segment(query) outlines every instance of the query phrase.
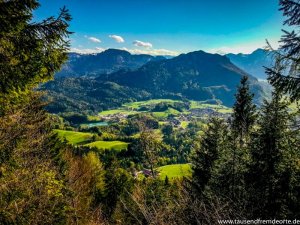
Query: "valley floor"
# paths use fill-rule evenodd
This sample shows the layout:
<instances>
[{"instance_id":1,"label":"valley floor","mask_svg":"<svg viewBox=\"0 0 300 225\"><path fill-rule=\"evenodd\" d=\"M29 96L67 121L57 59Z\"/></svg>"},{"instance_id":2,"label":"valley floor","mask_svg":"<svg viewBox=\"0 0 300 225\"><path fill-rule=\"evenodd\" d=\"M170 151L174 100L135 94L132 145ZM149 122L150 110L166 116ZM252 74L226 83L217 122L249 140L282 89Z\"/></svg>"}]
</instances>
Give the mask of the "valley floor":
<instances>
[{"instance_id":1,"label":"valley floor","mask_svg":"<svg viewBox=\"0 0 300 225\"><path fill-rule=\"evenodd\" d=\"M121 107L100 112L98 115L87 115L88 121L80 124L74 124L66 130L62 129L54 129L60 138L65 140L72 145L81 146L98 149L99 151L110 150L118 151L127 150L131 143L140 138L141 131L137 130L129 132L125 129L132 129L134 123L145 116L151 119L152 123L158 123L152 129L162 142L169 142L165 140L167 135L165 130L167 126L179 134L177 135L195 131L198 136L202 134L207 118L213 115L226 119L229 117L232 110L226 106L194 101L182 101L167 99L152 99L154 100L125 103ZM163 180L167 177L171 179L190 175L191 169L188 160L181 160L179 164L169 159L163 159L155 169ZM176 152L178 149L174 149ZM125 135L123 130L125 130Z\"/></svg>"}]
</instances>

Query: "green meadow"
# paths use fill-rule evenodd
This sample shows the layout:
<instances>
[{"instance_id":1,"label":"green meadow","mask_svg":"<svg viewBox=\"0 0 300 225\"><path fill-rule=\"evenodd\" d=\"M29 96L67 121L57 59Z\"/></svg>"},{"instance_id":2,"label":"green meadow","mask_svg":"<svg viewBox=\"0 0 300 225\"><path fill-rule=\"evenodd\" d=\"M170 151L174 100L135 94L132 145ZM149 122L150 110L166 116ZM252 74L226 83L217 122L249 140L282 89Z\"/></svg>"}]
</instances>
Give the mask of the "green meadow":
<instances>
[{"instance_id":1,"label":"green meadow","mask_svg":"<svg viewBox=\"0 0 300 225\"><path fill-rule=\"evenodd\" d=\"M168 103L181 102L177 100L167 99L152 99L150 100L142 101L126 103L121 106L133 109L137 109L143 106L151 105L155 105L163 102Z\"/></svg>"},{"instance_id":2,"label":"green meadow","mask_svg":"<svg viewBox=\"0 0 300 225\"><path fill-rule=\"evenodd\" d=\"M162 120L166 119L169 115L177 116L181 113L188 115L191 111L187 110L180 112L172 108L171 107L164 111L160 112L150 112L141 110L141 107L150 106L154 106L160 103L170 103L181 102L183 101L168 99L152 99L150 100L142 101L126 103L121 106L121 107L114 109L103 111L99 113L99 116L106 116L110 115L119 114L129 115L141 113L152 113L153 116L160 120ZM222 113L231 113L232 111L231 109L225 106L216 104L208 104L204 102L198 101L190 101L191 105L190 104L190 109L203 109L208 108L212 109L217 112Z\"/></svg>"},{"instance_id":3,"label":"green meadow","mask_svg":"<svg viewBox=\"0 0 300 225\"><path fill-rule=\"evenodd\" d=\"M121 109L115 109L103 111L98 114L101 116L106 116L120 113L129 115L130 114L134 113L133 111L120 108Z\"/></svg>"},{"instance_id":4,"label":"green meadow","mask_svg":"<svg viewBox=\"0 0 300 225\"><path fill-rule=\"evenodd\" d=\"M107 149L112 150L110 149L118 150L122 150L127 149L128 145L128 143L120 141L97 141L84 145L86 146L99 148L97 149Z\"/></svg>"},{"instance_id":5,"label":"green meadow","mask_svg":"<svg viewBox=\"0 0 300 225\"><path fill-rule=\"evenodd\" d=\"M203 109L207 108L215 110L216 112L223 113L232 113L232 109L223 105L215 104L210 104L204 103L200 101L190 101L191 103L191 107L189 108L194 109Z\"/></svg>"},{"instance_id":6,"label":"green meadow","mask_svg":"<svg viewBox=\"0 0 300 225\"><path fill-rule=\"evenodd\" d=\"M93 135L92 133L78 132L73 131L61 130L56 129L53 131L57 133L59 138L64 139L66 139L69 143L74 145L83 144L92 140Z\"/></svg>"},{"instance_id":7,"label":"green meadow","mask_svg":"<svg viewBox=\"0 0 300 225\"><path fill-rule=\"evenodd\" d=\"M165 119L170 115L175 115L175 116L179 114L180 114L180 112L172 108L170 108L166 110L161 112L152 112L153 116L157 118L158 119Z\"/></svg>"},{"instance_id":8,"label":"green meadow","mask_svg":"<svg viewBox=\"0 0 300 225\"><path fill-rule=\"evenodd\" d=\"M190 164L171 164L173 165L169 165L158 167L157 170L160 174L159 175L161 179L165 179L167 175L169 179L180 178L185 176L186 177L191 175L191 168Z\"/></svg>"}]
</instances>

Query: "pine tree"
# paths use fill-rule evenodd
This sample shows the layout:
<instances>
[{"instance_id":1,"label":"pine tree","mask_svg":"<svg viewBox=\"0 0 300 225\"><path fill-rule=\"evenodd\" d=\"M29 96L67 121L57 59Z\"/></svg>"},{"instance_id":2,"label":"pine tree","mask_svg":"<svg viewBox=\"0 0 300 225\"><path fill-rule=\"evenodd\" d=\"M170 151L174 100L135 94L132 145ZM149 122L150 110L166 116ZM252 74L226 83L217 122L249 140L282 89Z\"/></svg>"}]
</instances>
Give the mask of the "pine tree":
<instances>
[{"instance_id":1,"label":"pine tree","mask_svg":"<svg viewBox=\"0 0 300 225\"><path fill-rule=\"evenodd\" d=\"M227 166L222 169L224 169L223 174L227 173L227 178L229 186L230 193L229 194L231 199L235 201L237 197L242 195L243 187L243 173L245 170L245 160L247 157L247 144L249 141L249 135L252 128L255 122L257 116L256 111L256 107L253 102L254 93L251 95L248 82L248 77L244 76L241 80L237 90L235 103L233 107L233 111L232 118L230 122L231 126L230 147L226 153L228 162L226 162Z\"/></svg>"},{"instance_id":2,"label":"pine tree","mask_svg":"<svg viewBox=\"0 0 300 225\"><path fill-rule=\"evenodd\" d=\"M45 82L53 77L54 73L60 69L63 63L67 58L67 51L69 47L68 37L70 33L68 30L69 22L71 18L67 9L63 8L57 18L53 17L49 17L41 22L32 22L33 14L32 12L39 7L38 1L34 0L22 1L0 0L0 44L1 48L0 53L0 115L5 114L5 110L10 110L18 107L17 103L25 100L29 101L27 95L29 91L38 86L41 82Z\"/></svg>"},{"instance_id":3,"label":"pine tree","mask_svg":"<svg viewBox=\"0 0 300 225\"><path fill-rule=\"evenodd\" d=\"M62 224L67 222L66 210L69 206L67 189L64 183L62 171L57 161L58 148L65 148L57 145L58 140L52 137L52 127L47 114L43 109L45 105L41 100L42 94L33 91L39 84L52 78L54 73L58 70L67 58L68 43L67 38L69 34L68 27L70 16L65 8L57 18L51 17L41 22L32 22L33 12L39 5L38 1L32 0L21 1L5 0L0 0L0 134L0 224Z\"/></svg>"},{"instance_id":4,"label":"pine tree","mask_svg":"<svg viewBox=\"0 0 300 225\"><path fill-rule=\"evenodd\" d=\"M293 100L300 99L300 61L300 36L299 32L300 20L300 4L299 0L280 0L280 9L287 18L284 22L284 25L292 26L295 30L289 31L283 29L283 34L281 38L281 45L277 51L275 51L275 58L276 58L274 67L270 68L266 68L266 72L269 80L272 85L284 93L289 93L292 99ZM267 45L273 50L270 44Z\"/></svg>"},{"instance_id":5,"label":"pine tree","mask_svg":"<svg viewBox=\"0 0 300 225\"><path fill-rule=\"evenodd\" d=\"M246 178L249 196L249 206L253 211L251 212L253 217L272 218L284 218L288 213L290 203L291 205L292 187L292 180L297 178L293 174L298 173L299 169L296 169L295 162L300 159L294 154L295 146L291 145L295 139L294 132L289 131L289 115L287 105L284 101L281 100L282 95L275 91L272 101L264 103L258 124L259 128L257 132L253 135L250 147L251 160L248 173L247 172Z\"/></svg>"},{"instance_id":6,"label":"pine tree","mask_svg":"<svg viewBox=\"0 0 300 225\"><path fill-rule=\"evenodd\" d=\"M247 76L243 76L241 80L235 96L237 98L233 107L233 112L231 124L231 129L234 137L238 142L241 146L245 143L250 131L253 126L255 122L256 114L256 107L253 103L253 100L254 94L251 94L249 89L248 78Z\"/></svg>"},{"instance_id":7,"label":"pine tree","mask_svg":"<svg viewBox=\"0 0 300 225\"><path fill-rule=\"evenodd\" d=\"M205 189L209 182L212 177L213 170L214 168L215 162L219 157L220 148L222 147L222 143L224 136L224 128L225 126L223 120L214 117L209 120L208 127L203 138L202 139L200 144L200 148L196 152L192 159L192 178L191 185L196 195L201 196L204 192Z\"/></svg>"},{"instance_id":8,"label":"pine tree","mask_svg":"<svg viewBox=\"0 0 300 225\"><path fill-rule=\"evenodd\" d=\"M67 58L67 52L69 45L68 36L71 32L67 31L71 17L67 10L64 7L57 18L53 17L48 18L39 23L35 22L31 22L32 16L32 11L39 7L39 3L35 0L30 0L26 1L0 1L0 16L1 26L0 30L1 56L1 78L0 93L7 93L11 91L25 90L42 82L51 79L54 73L60 69L62 64Z\"/></svg>"}]
</instances>

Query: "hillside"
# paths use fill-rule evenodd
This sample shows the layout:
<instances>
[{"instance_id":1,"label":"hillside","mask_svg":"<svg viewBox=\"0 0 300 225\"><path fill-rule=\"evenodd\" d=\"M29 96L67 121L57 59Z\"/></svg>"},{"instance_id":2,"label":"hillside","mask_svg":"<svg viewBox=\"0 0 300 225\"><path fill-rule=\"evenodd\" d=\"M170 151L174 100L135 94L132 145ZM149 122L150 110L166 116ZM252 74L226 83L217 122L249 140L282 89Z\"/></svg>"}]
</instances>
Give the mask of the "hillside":
<instances>
[{"instance_id":1,"label":"hillside","mask_svg":"<svg viewBox=\"0 0 300 225\"><path fill-rule=\"evenodd\" d=\"M248 76L252 92L256 94L255 102L260 103L261 99L265 94L264 87L260 84L256 78L248 74L233 64L227 57L216 54L211 54L200 51L196 51L176 57L159 61L152 61L133 71L121 70L117 72L96 77L62 78L57 78L43 86L42 89L48 91L48 97L51 103L48 108L50 112L75 111L82 111L86 110L95 112L119 106L123 103L154 98L190 99L190 100L219 102L225 105L229 106L233 104L236 88L242 76Z\"/></svg>"},{"instance_id":2,"label":"hillside","mask_svg":"<svg viewBox=\"0 0 300 225\"><path fill-rule=\"evenodd\" d=\"M253 75L257 78L259 79L266 80L266 77L265 70L264 66L269 67L271 66L273 61L272 58L272 54L268 51L262 49L258 49L256 50L250 54L243 54L241 53L237 54L233 54L231 53L226 55L234 64Z\"/></svg>"},{"instance_id":3,"label":"hillside","mask_svg":"<svg viewBox=\"0 0 300 225\"><path fill-rule=\"evenodd\" d=\"M56 77L74 77L87 75L90 76L95 76L101 74L106 74L110 73L115 72L121 69L136 69L140 67L146 63L150 61L162 60L166 58L159 56L155 57L150 55L140 54L142 55L133 55L128 52L123 50L113 49L109 49L105 51L97 54L89 54L69 53L69 60L63 66L62 70L56 74Z\"/></svg>"},{"instance_id":4,"label":"hillside","mask_svg":"<svg viewBox=\"0 0 300 225\"><path fill-rule=\"evenodd\" d=\"M203 101L210 99L219 100L226 105L231 105L233 102L233 97L236 90L236 87L242 76L248 76L252 91L256 93L257 95L256 101L258 102L262 94L263 90L256 78L245 72L233 64L227 57L216 54L210 54L203 51L198 51L185 54L183 54L168 60L153 62L148 63L135 71L120 71L106 76L107 80L117 83L121 85L133 88L139 88L151 93L155 97L165 97L174 96ZM98 80L102 80L103 78L99 76Z\"/></svg>"}]
</instances>

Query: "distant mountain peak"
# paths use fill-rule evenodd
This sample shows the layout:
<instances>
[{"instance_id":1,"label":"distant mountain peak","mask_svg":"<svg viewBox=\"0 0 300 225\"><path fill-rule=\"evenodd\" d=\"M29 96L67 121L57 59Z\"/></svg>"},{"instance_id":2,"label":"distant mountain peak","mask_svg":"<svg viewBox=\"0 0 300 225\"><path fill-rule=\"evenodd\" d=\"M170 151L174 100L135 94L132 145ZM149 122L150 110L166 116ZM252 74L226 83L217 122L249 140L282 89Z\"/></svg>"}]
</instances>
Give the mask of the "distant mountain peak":
<instances>
[{"instance_id":1,"label":"distant mountain peak","mask_svg":"<svg viewBox=\"0 0 300 225\"><path fill-rule=\"evenodd\" d=\"M154 56L143 54L138 55L132 54L126 50L116 49L108 49L100 53L94 54L89 54L69 53L69 59L67 63L63 67L61 71L56 74L56 77L65 77L88 76L95 76L103 74L108 74L123 69L127 70L136 69L151 61L159 61L165 59L165 57Z\"/></svg>"},{"instance_id":2,"label":"distant mountain peak","mask_svg":"<svg viewBox=\"0 0 300 225\"><path fill-rule=\"evenodd\" d=\"M269 67L272 65L273 61L271 52L267 50L260 48L257 49L249 54L243 54L241 53L237 54L233 54L231 53L226 55L233 63L242 69L253 75L259 79L261 79L265 80L266 78L265 71L264 67Z\"/></svg>"},{"instance_id":3,"label":"distant mountain peak","mask_svg":"<svg viewBox=\"0 0 300 225\"><path fill-rule=\"evenodd\" d=\"M81 56L70 63L70 72L75 71L82 75L86 76L74 78L66 77L68 78L55 79L55 81L46 85L46 89L57 92L56 96L61 96L61 90L67 99L76 99L88 103L92 109L96 105L103 107L108 103L112 104L117 98L119 103L129 102L133 99L159 98L188 99L202 101L213 100L229 106L233 104L237 86L243 76L248 76L251 89L255 95L255 102L259 103L261 98L264 94L264 90L258 80L241 69L234 64L225 56L205 52L201 50L180 55L170 59L157 60L156 57L145 55L132 55L123 51L111 49L96 56ZM61 106L57 105L53 109L57 110ZM73 88L61 88L65 86ZM125 54L128 56L121 56Z\"/></svg>"},{"instance_id":4,"label":"distant mountain peak","mask_svg":"<svg viewBox=\"0 0 300 225\"><path fill-rule=\"evenodd\" d=\"M200 65L204 62L224 63L226 64L231 63L229 59L225 56L218 54L214 54L206 52L202 50L197 50L199 51L195 51L180 55L177 57L172 58L175 60L181 59L179 60L186 60L194 63L195 64L200 64Z\"/></svg>"},{"instance_id":5,"label":"distant mountain peak","mask_svg":"<svg viewBox=\"0 0 300 225\"><path fill-rule=\"evenodd\" d=\"M268 50L260 48L259 48L255 50L250 54L264 53L270 52Z\"/></svg>"},{"instance_id":6,"label":"distant mountain peak","mask_svg":"<svg viewBox=\"0 0 300 225\"><path fill-rule=\"evenodd\" d=\"M110 48L100 53L97 54L114 54L127 55L131 55L131 53L128 53L130 52L124 50L118 49L116 49Z\"/></svg>"},{"instance_id":7,"label":"distant mountain peak","mask_svg":"<svg viewBox=\"0 0 300 225\"><path fill-rule=\"evenodd\" d=\"M179 55L171 59L148 63L136 70L121 72L121 71L113 73L108 76L106 81L111 81L127 87L140 89L159 97L165 97L171 95L175 96L178 95L189 99L198 100L203 100L216 98L222 101L226 105L232 105L234 98L234 94L242 76L249 76L249 82L259 89L257 79L239 68L230 61L226 56L222 56L218 54L213 54L202 51L197 51ZM96 79L100 81L104 79L100 77Z\"/></svg>"}]
</instances>

